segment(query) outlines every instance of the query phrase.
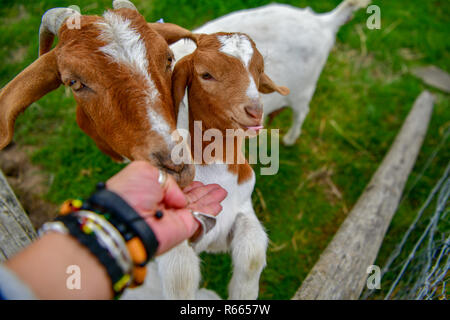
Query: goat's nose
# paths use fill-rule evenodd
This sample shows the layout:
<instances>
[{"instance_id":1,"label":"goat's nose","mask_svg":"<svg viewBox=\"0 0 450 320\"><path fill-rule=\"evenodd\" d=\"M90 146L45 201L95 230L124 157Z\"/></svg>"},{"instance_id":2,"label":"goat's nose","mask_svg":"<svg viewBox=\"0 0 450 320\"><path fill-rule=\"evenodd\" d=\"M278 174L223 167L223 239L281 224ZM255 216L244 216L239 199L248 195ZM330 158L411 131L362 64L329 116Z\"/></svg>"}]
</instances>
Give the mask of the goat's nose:
<instances>
[{"instance_id":1,"label":"goat's nose","mask_svg":"<svg viewBox=\"0 0 450 320\"><path fill-rule=\"evenodd\" d=\"M192 164L188 164L184 165L183 169L180 174L179 177L178 183L181 188L184 188L191 184L191 183L194 179L195 175L195 166Z\"/></svg>"},{"instance_id":2,"label":"goat's nose","mask_svg":"<svg viewBox=\"0 0 450 320\"><path fill-rule=\"evenodd\" d=\"M193 181L195 174L195 166L192 164L179 164L181 165L169 166L164 166L163 169L164 170L174 177L174 178L181 188L185 188L186 187Z\"/></svg>"},{"instance_id":3,"label":"goat's nose","mask_svg":"<svg viewBox=\"0 0 450 320\"><path fill-rule=\"evenodd\" d=\"M263 109L261 106L257 105L249 105L244 108L247 114L248 115L253 118L258 119L258 120L262 118L263 114Z\"/></svg>"}]
</instances>

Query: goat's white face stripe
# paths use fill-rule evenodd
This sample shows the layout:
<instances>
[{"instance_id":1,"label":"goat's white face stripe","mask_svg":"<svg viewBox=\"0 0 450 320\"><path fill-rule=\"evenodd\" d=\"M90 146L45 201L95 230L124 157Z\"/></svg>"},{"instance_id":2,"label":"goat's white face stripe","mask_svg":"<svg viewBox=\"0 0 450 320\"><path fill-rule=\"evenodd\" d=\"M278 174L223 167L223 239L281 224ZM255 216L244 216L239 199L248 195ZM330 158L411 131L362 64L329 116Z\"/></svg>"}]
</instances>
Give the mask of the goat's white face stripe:
<instances>
[{"instance_id":1,"label":"goat's white face stripe","mask_svg":"<svg viewBox=\"0 0 450 320\"><path fill-rule=\"evenodd\" d=\"M256 86L255 82L253 78L250 73L250 83L248 88L247 89L246 93L249 98L253 100L255 100L259 99L260 95L257 87Z\"/></svg>"},{"instance_id":2,"label":"goat's white face stripe","mask_svg":"<svg viewBox=\"0 0 450 320\"><path fill-rule=\"evenodd\" d=\"M241 60L248 72L250 84L246 92L247 96L251 99L259 99L259 93L254 80L251 74L248 69L251 60L253 56L254 52L252 45L249 39L244 35L236 34L230 35L218 36L218 39L222 45L220 49L221 52L226 54L237 58Z\"/></svg>"},{"instance_id":3,"label":"goat's white face stripe","mask_svg":"<svg viewBox=\"0 0 450 320\"><path fill-rule=\"evenodd\" d=\"M239 59L243 62L245 67L248 68L251 60L253 56L253 48L249 40L246 36L237 34L231 35L218 36L218 39L222 45L220 51L224 53L235 57Z\"/></svg>"},{"instance_id":4,"label":"goat's white face stripe","mask_svg":"<svg viewBox=\"0 0 450 320\"><path fill-rule=\"evenodd\" d=\"M151 78L148 73L148 68L147 51L140 34L130 26L131 22L123 17L112 12L106 12L104 15L105 22L97 23L101 28L100 40L105 41L107 44L99 50L112 58L115 62L127 64L132 67L137 72L145 77L149 85L149 91L151 91L151 98L155 99L159 94Z\"/></svg>"},{"instance_id":5,"label":"goat's white face stripe","mask_svg":"<svg viewBox=\"0 0 450 320\"><path fill-rule=\"evenodd\" d=\"M131 21L113 12L108 11L103 16L106 22L99 22L98 25L102 32L99 39L107 43L107 44L99 49L102 52L112 58L115 62L125 64L131 67L138 73L143 76L147 85L147 97L145 102L147 109L148 118L152 129L162 136L169 146L172 142L170 136L170 127L161 115L154 111L150 106L154 105L160 97L160 94L148 71L149 63L147 57L147 50L140 34L136 30L131 27Z\"/></svg>"}]
</instances>

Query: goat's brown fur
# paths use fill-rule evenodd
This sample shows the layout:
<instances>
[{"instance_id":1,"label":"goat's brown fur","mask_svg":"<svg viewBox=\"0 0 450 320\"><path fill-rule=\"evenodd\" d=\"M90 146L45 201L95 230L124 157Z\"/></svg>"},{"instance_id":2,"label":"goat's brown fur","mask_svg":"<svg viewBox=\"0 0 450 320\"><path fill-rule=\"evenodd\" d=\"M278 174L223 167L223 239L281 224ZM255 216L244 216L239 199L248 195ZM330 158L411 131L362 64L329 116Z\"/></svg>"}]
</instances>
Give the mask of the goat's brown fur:
<instances>
[{"instance_id":1,"label":"goat's brown fur","mask_svg":"<svg viewBox=\"0 0 450 320\"><path fill-rule=\"evenodd\" d=\"M52 51L44 52L51 48L52 35L42 45L42 56L14 79L0 93L0 148L5 147L12 139L15 119L19 113L23 111L31 104L62 84L68 86L71 81L75 80L87 86L79 91L73 89L74 97L77 103L77 121L81 129L93 139L101 150L115 160L121 161L125 158L132 160L148 160L157 166L169 168L182 185L186 185L193 179L193 166L175 166L170 159L170 148L158 132L152 131L146 108L150 108L166 122L173 132L176 128L176 123L171 92L171 78L172 74L171 61L174 56L167 45L182 38L191 37L191 33L187 30L171 24L149 24L137 11L129 9L120 9L113 12L130 21L133 29L139 33L147 51L148 73L159 93L159 98L151 105L146 105L146 88L143 76L126 64L116 62L99 50L107 44L100 37L102 30L97 23L105 21L103 17L95 16L80 16L81 29L69 29L64 23L58 32L59 43Z\"/></svg>"}]
</instances>

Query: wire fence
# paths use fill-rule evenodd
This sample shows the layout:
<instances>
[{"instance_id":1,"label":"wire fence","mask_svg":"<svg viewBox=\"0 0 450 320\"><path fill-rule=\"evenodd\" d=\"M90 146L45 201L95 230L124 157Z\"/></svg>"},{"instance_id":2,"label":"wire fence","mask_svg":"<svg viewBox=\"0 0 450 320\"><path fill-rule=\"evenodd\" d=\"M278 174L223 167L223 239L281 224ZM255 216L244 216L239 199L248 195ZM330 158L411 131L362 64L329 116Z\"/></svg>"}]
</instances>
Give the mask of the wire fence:
<instances>
[{"instance_id":1,"label":"wire fence","mask_svg":"<svg viewBox=\"0 0 450 320\"><path fill-rule=\"evenodd\" d=\"M387 299L432 299L447 300L450 296L448 285L450 278L450 226L449 215L450 209L448 205L450 194L450 161L443 174L429 194L427 198L417 213L413 221L401 240L391 254L381 272L382 283L390 285L387 292L367 289L362 293L361 300L375 297ZM399 208L408 197L411 191L418 183L436 156L446 144L447 139L450 135L450 129L448 129L441 142L432 153L421 171L401 200ZM417 235L421 233L414 242L412 235ZM424 214L431 210L432 214Z\"/></svg>"}]
</instances>

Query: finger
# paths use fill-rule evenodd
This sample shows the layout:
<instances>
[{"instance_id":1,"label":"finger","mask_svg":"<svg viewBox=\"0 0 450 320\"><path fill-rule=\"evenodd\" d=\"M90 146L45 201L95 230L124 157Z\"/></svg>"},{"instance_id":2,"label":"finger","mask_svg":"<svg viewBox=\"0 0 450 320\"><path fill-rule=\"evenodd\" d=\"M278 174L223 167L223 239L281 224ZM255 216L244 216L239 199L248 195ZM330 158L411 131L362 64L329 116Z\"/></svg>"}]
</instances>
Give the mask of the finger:
<instances>
[{"instance_id":1,"label":"finger","mask_svg":"<svg viewBox=\"0 0 450 320\"><path fill-rule=\"evenodd\" d=\"M187 229L188 238L187 239L191 238L196 232L201 225L194 217L192 214L191 210L185 209L181 210L177 210L177 211L173 213L176 214L179 219L184 223Z\"/></svg>"},{"instance_id":2,"label":"finger","mask_svg":"<svg viewBox=\"0 0 450 320\"><path fill-rule=\"evenodd\" d=\"M212 203L208 205L204 207L203 207L198 210L197 211L205 213L211 215L216 216L220 214L223 209L223 207L218 203Z\"/></svg>"},{"instance_id":3,"label":"finger","mask_svg":"<svg viewBox=\"0 0 450 320\"><path fill-rule=\"evenodd\" d=\"M163 201L165 205L169 208L178 208L176 209L185 208L187 205L187 200L184 193L183 193L176 182L173 177L169 176L168 175L168 179L166 183L165 193Z\"/></svg>"},{"instance_id":4,"label":"finger","mask_svg":"<svg viewBox=\"0 0 450 320\"><path fill-rule=\"evenodd\" d=\"M189 203L194 203L198 201L204 197L207 197L209 193L213 192L216 190L220 190L220 189L226 192L223 188L216 184L210 184L212 185L208 185L196 188L185 194L186 197Z\"/></svg>"},{"instance_id":5,"label":"finger","mask_svg":"<svg viewBox=\"0 0 450 320\"><path fill-rule=\"evenodd\" d=\"M225 190L221 189L214 189L206 195L200 199L195 202L189 204L188 207L197 211L208 213L203 211L199 208L210 206L209 205L215 204L219 204L225 199L227 194Z\"/></svg>"},{"instance_id":6,"label":"finger","mask_svg":"<svg viewBox=\"0 0 450 320\"><path fill-rule=\"evenodd\" d=\"M189 207L189 209L206 214L217 216L221 212L223 208L220 203L219 203L215 202L217 203L201 204L197 204L191 207Z\"/></svg>"},{"instance_id":7,"label":"finger","mask_svg":"<svg viewBox=\"0 0 450 320\"><path fill-rule=\"evenodd\" d=\"M202 197L196 201L192 203L190 203L189 207L191 204L194 205L207 205L213 203L220 203L226 198L227 194L227 193L224 189L220 188L216 188L211 190L206 194Z\"/></svg>"},{"instance_id":8,"label":"finger","mask_svg":"<svg viewBox=\"0 0 450 320\"><path fill-rule=\"evenodd\" d=\"M204 184L198 181L193 181L190 185L183 189L183 192L186 193L190 192L191 191L196 188L204 186Z\"/></svg>"},{"instance_id":9,"label":"finger","mask_svg":"<svg viewBox=\"0 0 450 320\"><path fill-rule=\"evenodd\" d=\"M219 204L228 196L228 192L224 189L222 188L218 188L213 190L212 190L209 194L201 199L201 200L208 204L213 203L219 203Z\"/></svg>"}]
</instances>

